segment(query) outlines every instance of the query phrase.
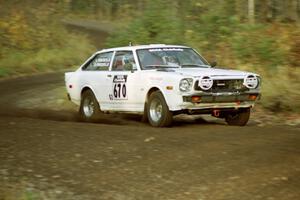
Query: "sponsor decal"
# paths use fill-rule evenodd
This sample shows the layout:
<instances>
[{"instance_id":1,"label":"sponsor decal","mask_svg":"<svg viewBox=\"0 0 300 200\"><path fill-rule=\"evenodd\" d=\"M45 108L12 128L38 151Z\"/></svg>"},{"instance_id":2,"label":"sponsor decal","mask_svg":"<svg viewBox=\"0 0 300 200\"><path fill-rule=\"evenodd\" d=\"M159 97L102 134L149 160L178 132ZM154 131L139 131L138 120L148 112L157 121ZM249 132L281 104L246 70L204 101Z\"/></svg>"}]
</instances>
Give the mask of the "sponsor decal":
<instances>
[{"instance_id":1,"label":"sponsor decal","mask_svg":"<svg viewBox=\"0 0 300 200\"><path fill-rule=\"evenodd\" d=\"M183 49L179 48L156 48L154 49L149 49L149 52L166 51L183 51Z\"/></svg>"},{"instance_id":2,"label":"sponsor decal","mask_svg":"<svg viewBox=\"0 0 300 200\"><path fill-rule=\"evenodd\" d=\"M108 67L110 64L110 58L104 58L106 57L102 58L96 58L93 64L95 65L93 66L97 66Z\"/></svg>"}]
</instances>

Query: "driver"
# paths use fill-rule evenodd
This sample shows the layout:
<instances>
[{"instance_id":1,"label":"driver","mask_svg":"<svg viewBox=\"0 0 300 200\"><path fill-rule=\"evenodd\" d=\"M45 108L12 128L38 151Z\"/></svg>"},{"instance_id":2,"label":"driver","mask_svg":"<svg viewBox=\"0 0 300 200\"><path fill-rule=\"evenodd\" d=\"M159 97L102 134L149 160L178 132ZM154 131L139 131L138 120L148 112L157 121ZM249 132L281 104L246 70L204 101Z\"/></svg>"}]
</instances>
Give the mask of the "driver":
<instances>
[{"instance_id":1,"label":"driver","mask_svg":"<svg viewBox=\"0 0 300 200\"><path fill-rule=\"evenodd\" d=\"M166 65L171 66L180 66L178 59L174 56L163 56L163 60Z\"/></svg>"}]
</instances>

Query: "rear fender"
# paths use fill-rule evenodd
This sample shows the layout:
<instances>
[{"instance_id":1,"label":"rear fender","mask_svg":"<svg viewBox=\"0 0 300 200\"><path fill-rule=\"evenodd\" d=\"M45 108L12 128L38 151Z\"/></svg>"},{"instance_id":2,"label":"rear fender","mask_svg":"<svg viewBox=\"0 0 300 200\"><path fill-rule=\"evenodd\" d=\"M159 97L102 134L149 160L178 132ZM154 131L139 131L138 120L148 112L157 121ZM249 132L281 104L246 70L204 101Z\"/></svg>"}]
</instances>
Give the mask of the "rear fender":
<instances>
[{"instance_id":1,"label":"rear fender","mask_svg":"<svg viewBox=\"0 0 300 200\"><path fill-rule=\"evenodd\" d=\"M99 102L99 99L95 91L94 91L90 85L85 85L81 88L80 93L80 102L81 100L82 94L84 90L91 90L93 93L95 97L97 102L98 102L100 108L101 110L101 106Z\"/></svg>"}]
</instances>

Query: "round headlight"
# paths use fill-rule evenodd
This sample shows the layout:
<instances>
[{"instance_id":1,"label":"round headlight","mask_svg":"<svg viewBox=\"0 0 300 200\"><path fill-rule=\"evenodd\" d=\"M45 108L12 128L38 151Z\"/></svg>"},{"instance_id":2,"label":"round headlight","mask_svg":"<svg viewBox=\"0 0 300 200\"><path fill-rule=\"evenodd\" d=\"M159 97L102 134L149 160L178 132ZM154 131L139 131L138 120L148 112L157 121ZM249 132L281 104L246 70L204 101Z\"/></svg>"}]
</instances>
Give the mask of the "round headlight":
<instances>
[{"instance_id":1,"label":"round headlight","mask_svg":"<svg viewBox=\"0 0 300 200\"><path fill-rule=\"evenodd\" d=\"M258 87L259 82L258 78L254 75L247 75L244 79L244 84L247 88L252 89L254 89Z\"/></svg>"},{"instance_id":2,"label":"round headlight","mask_svg":"<svg viewBox=\"0 0 300 200\"><path fill-rule=\"evenodd\" d=\"M187 92L191 90L193 80L191 79L182 79L179 84L179 87L180 91L185 92Z\"/></svg>"},{"instance_id":3,"label":"round headlight","mask_svg":"<svg viewBox=\"0 0 300 200\"><path fill-rule=\"evenodd\" d=\"M199 81L198 86L199 84L199 87L203 90L208 90L212 88L213 84L213 79L211 77L207 76L203 76Z\"/></svg>"}]
</instances>

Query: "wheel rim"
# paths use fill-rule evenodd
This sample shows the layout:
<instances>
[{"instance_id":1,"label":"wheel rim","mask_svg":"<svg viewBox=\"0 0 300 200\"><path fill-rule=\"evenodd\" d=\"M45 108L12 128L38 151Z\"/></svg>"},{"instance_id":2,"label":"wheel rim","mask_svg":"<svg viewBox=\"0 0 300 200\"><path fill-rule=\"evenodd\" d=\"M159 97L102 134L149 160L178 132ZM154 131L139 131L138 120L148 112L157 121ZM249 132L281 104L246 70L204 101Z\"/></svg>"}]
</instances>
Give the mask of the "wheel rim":
<instances>
[{"instance_id":1,"label":"wheel rim","mask_svg":"<svg viewBox=\"0 0 300 200\"><path fill-rule=\"evenodd\" d=\"M93 100L92 101L91 97L88 97L84 99L83 106L83 111L84 115L88 118L92 116L94 114L95 110L95 106Z\"/></svg>"},{"instance_id":2,"label":"wheel rim","mask_svg":"<svg viewBox=\"0 0 300 200\"><path fill-rule=\"evenodd\" d=\"M150 116L153 121L158 122L162 117L163 107L161 103L158 99L155 99L151 102L150 107Z\"/></svg>"}]
</instances>

